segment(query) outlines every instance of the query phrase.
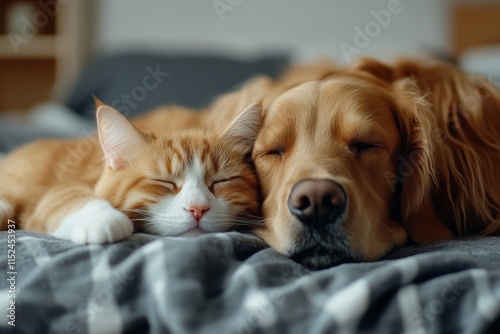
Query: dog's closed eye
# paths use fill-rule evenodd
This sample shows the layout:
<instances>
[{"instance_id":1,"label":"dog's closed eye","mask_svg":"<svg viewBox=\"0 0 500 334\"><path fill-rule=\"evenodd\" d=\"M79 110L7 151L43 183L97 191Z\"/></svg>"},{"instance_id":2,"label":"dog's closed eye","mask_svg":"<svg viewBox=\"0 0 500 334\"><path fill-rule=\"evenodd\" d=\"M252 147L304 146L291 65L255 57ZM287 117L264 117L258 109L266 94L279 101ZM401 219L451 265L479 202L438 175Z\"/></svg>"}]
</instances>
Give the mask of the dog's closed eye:
<instances>
[{"instance_id":1,"label":"dog's closed eye","mask_svg":"<svg viewBox=\"0 0 500 334\"><path fill-rule=\"evenodd\" d=\"M382 145L374 142L360 140L358 139L354 139L349 142L348 147L350 151L357 155L362 155L360 154L371 152L383 147Z\"/></svg>"},{"instance_id":2,"label":"dog's closed eye","mask_svg":"<svg viewBox=\"0 0 500 334\"><path fill-rule=\"evenodd\" d=\"M282 156L284 154L285 150L285 148L281 146L278 147L273 149L272 149L266 152L266 155L277 155Z\"/></svg>"},{"instance_id":3,"label":"dog's closed eye","mask_svg":"<svg viewBox=\"0 0 500 334\"><path fill-rule=\"evenodd\" d=\"M259 157L275 157L280 158L284 155L285 151L285 150L284 146L279 145L275 147L274 148L261 150L257 155Z\"/></svg>"}]
</instances>

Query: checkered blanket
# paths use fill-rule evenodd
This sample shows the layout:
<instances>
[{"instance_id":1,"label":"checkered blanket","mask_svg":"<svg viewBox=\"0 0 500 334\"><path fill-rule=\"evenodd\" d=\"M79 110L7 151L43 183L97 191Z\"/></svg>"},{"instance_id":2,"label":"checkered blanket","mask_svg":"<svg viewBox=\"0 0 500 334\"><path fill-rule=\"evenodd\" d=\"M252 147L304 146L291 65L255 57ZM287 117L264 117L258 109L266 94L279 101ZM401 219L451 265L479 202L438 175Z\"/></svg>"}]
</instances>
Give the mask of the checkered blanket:
<instances>
[{"instance_id":1,"label":"checkered blanket","mask_svg":"<svg viewBox=\"0 0 500 334\"><path fill-rule=\"evenodd\" d=\"M139 233L124 242L101 246L80 246L48 236L24 231L15 231L15 267L9 267L7 232L1 232L0 287L0 333L7 333L253 333L352 333L356 332L393 333L491 333L500 328L500 237L476 238L440 243L428 246L407 246L392 253L384 260L368 263L350 263L319 271L311 271L267 248L255 237L237 233L205 235L195 238L163 238ZM8 324L12 319L11 300L15 301L14 326ZM9 291L16 295L9 298Z\"/></svg>"}]
</instances>

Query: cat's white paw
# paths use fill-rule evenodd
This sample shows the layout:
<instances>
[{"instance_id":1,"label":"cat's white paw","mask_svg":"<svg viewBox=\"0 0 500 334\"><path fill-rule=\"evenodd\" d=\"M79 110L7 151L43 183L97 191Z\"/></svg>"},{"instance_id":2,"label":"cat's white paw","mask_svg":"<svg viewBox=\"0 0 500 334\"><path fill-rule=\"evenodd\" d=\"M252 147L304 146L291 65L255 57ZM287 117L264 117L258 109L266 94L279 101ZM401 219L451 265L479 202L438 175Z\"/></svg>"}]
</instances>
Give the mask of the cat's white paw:
<instances>
[{"instance_id":1,"label":"cat's white paw","mask_svg":"<svg viewBox=\"0 0 500 334\"><path fill-rule=\"evenodd\" d=\"M5 223L6 224L8 219L12 218L13 212L13 208L9 202L0 199L0 226Z\"/></svg>"},{"instance_id":2,"label":"cat's white paw","mask_svg":"<svg viewBox=\"0 0 500 334\"><path fill-rule=\"evenodd\" d=\"M93 200L77 211L64 218L58 229L52 234L57 237L70 240L78 244L95 244L110 243L122 240L131 236L133 232L133 224L125 214L114 208L108 202L101 200Z\"/></svg>"}]
</instances>

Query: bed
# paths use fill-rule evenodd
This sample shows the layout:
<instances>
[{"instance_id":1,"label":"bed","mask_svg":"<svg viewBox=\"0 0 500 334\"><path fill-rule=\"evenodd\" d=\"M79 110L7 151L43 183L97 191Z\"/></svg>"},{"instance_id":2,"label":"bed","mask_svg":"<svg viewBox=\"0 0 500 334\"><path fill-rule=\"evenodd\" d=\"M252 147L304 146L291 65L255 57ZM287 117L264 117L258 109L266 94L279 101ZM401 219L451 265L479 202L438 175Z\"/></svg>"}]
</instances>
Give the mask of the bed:
<instances>
[{"instance_id":1,"label":"bed","mask_svg":"<svg viewBox=\"0 0 500 334\"><path fill-rule=\"evenodd\" d=\"M500 333L500 237L478 238L474 237L422 246L409 244L392 252L380 261L361 263L347 263L323 270L312 270L278 254L252 235L235 232L205 235L195 238L168 238L138 233L125 241L113 244L80 246L42 234L24 231L4 232L0 233L1 245L0 311L5 313L0 319L0 333L334 333ZM184 89L195 79L180 71L206 66L212 74L226 71L232 75L218 77L217 86L207 79L205 87L198 79L196 89L200 94L189 95L169 85L151 93L146 101L129 111L132 116L158 103L176 102L195 107L206 104L211 98L256 73L277 74L286 62L286 58L261 60L257 62L240 64L218 60L161 59L156 56L131 55L96 61L83 75L64 104L38 107L29 122L20 125L13 120L4 118L0 122L0 151L8 151L28 140L47 135L63 137L89 130L92 126L90 94L94 94L111 103L117 94L133 89L133 82L117 88L109 80L124 83L123 77L106 71L117 65L139 69L131 77L142 78L145 67L168 61L166 68L176 68L169 75L185 78ZM37 113L50 118L63 126L54 129L53 122L40 122ZM100 87L92 86L94 73L100 74ZM7 258L15 248L15 262ZM11 307L10 300L15 300L15 311ZM461 27L466 20L460 13ZM14 239L15 247L8 241ZM129 62L138 62L136 67Z\"/></svg>"},{"instance_id":2,"label":"bed","mask_svg":"<svg viewBox=\"0 0 500 334\"><path fill-rule=\"evenodd\" d=\"M439 243L429 246L405 246L380 261L369 263L349 263L319 271L311 271L267 248L255 237L235 232L202 236L198 238L164 238L143 234L136 234L124 242L101 246L76 246L70 242L31 232L16 231L16 327L9 326L7 316L0 317L1 333L298 333L347 333L358 332L389 333L492 333L500 327L500 237L475 238ZM0 309L7 310L6 259L5 255L1 265L3 275L0 292ZM6 253L6 242L2 242L2 255Z\"/></svg>"}]
</instances>

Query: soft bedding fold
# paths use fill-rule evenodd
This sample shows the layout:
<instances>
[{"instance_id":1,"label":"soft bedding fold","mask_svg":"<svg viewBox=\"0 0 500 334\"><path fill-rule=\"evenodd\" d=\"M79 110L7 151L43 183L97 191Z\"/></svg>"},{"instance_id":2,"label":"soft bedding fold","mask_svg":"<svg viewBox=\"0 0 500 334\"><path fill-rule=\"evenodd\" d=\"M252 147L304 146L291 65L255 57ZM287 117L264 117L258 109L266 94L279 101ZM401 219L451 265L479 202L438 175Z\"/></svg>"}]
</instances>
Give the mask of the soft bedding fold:
<instances>
[{"instance_id":1,"label":"soft bedding fold","mask_svg":"<svg viewBox=\"0 0 500 334\"><path fill-rule=\"evenodd\" d=\"M116 333L120 332L225 333L275 333L392 332L397 333L450 332L484 333L500 327L500 237L476 238L437 243L429 246L408 246L392 253L385 260L369 263L347 263L329 269L313 272L267 248L254 236L236 233L206 235L196 238L163 238L139 233L124 242L101 246L80 246L48 236L31 232L16 231L16 327L9 326L7 316L0 317L1 333ZM0 309L7 310L9 282L3 277L0 281ZM7 232L0 232L2 254L7 254ZM5 278L9 270L5 255L0 267Z\"/></svg>"}]
</instances>

